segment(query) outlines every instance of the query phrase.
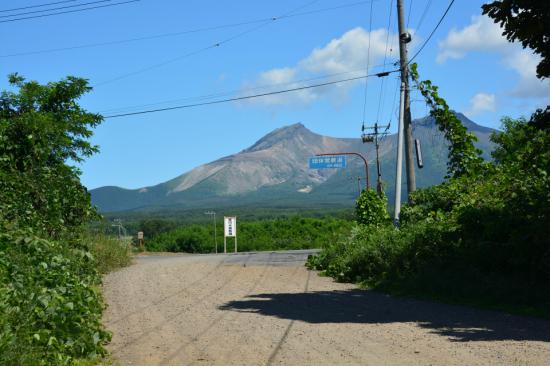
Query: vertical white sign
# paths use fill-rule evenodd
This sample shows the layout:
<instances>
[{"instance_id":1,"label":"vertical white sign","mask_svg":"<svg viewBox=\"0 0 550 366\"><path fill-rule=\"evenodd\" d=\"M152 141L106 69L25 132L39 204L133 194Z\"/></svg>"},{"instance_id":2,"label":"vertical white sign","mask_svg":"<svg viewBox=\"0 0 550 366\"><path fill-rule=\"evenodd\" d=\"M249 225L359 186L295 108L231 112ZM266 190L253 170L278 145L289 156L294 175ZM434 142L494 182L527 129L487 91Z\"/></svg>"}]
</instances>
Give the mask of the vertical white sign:
<instances>
[{"instance_id":1,"label":"vertical white sign","mask_svg":"<svg viewBox=\"0 0 550 366\"><path fill-rule=\"evenodd\" d=\"M224 217L224 236L227 237L236 237L236 232L237 228L236 223L236 217Z\"/></svg>"}]
</instances>

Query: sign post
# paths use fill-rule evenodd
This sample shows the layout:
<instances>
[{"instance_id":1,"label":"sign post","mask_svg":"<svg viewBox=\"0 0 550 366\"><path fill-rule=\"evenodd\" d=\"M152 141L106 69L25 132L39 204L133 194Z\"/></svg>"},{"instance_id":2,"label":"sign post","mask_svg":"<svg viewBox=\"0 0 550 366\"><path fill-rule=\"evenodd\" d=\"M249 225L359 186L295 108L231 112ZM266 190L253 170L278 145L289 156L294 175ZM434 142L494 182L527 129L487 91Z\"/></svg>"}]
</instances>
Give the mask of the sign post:
<instances>
[{"instance_id":1,"label":"sign post","mask_svg":"<svg viewBox=\"0 0 550 366\"><path fill-rule=\"evenodd\" d=\"M137 236L140 250L144 251L144 234L141 230L140 232L138 232Z\"/></svg>"},{"instance_id":2,"label":"sign post","mask_svg":"<svg viewBox=\"0 0 550 366\"><path fill-rule=\"evenodd\" d=\"M237 252L237 218L235 217L225 217L224 215L224 253L227 253L227 237L234 237L235 239L235 245L234 250L236 254Z\"/></svg>"}]
</instances>

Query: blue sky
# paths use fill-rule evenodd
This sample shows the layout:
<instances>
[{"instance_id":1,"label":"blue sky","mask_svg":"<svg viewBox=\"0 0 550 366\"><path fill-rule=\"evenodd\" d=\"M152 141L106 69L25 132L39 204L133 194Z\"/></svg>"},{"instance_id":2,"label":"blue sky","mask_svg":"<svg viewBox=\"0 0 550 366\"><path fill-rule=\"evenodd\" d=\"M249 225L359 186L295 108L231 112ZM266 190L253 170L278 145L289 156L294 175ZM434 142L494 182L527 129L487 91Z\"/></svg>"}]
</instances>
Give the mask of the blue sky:
<instances>
[{"instance_id":1,"label":"blue sky","mask_svg":"<svg viewBox=\"0 0 550 366\"><path fill-rule=\"evenodd\" d=\"M191 103L198 100L189 98L234 91L230 96L238 96L354 76L364 73L369 53L371 70L377 73L386 53L389 62L397 58L395 0L377 0L373 2L372 28L369 34L370 3L357 0L280 1L144 0L134 3L77 13L0 24L0 36L4 41L0 54L2 74L17 72L28 78L42 82L54 81L69 75L86 77L95 88L80 101L88 110L106 114ZM82 164L82 180L88 188L110 185L134 188L156 184L175 177L199 165L242 150L273 129L299 122L315 132L336 137L359 137L362 119L365 83L358 81L320 89L292 93L281 96L106 120L95 132L93 141L102 151ZM503 40L497 27L479 14L482 1L457 1L431 41L417 58L421 75L437 84L452 108L465 113L481 125L498 128L501 116L528 116L532 110L550 100L550 84L536 80L534 74L537 56ZM387 77L380 94L382 78L368 79L366 122L396 122L396 77ZM424 41L448 5L447 1L405 0L407 14L412 4L409 26L414 36L411 53ZM14 54L153 36L269 18L284 15L296 15L277 20L112 45L7 57ZM413 118L424 116L428 111L418 95L413 95ZM21 0L7 6L4 1L0 10L51 2L47 0ZM335 74L341 75L305 82L299 80ZM387 35L390 3L393 3L391 27ZM226 40L218 47L203 49ZM419 22L429 2L423 22ZM5 77L0 87L7 88Z\"/></svg>"}]
</instances>

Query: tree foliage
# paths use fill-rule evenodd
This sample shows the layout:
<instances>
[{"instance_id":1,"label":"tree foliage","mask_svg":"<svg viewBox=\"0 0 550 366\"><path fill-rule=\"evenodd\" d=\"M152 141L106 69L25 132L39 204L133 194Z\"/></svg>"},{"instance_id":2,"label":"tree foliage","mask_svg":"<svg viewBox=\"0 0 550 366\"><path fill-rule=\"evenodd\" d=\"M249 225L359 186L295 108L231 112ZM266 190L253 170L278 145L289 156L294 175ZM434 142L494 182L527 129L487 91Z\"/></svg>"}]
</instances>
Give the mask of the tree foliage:
<instances>
[{"instance_id":1,"label":"tree foliage","mask_svg":"<svg viewBox=\"0 0 550 366\"><path fill-rule=\"evenodd\" d=\"M239 251L299 249L320 248L327 242L336 242L340 237L348 234L352 223L346 220L326 218L320 219L297 217L266 220L258 220L254 221L240 220L237 228ZM145 240L147 250L158 251L182 252L195 253L210 253L214 251L214 230L212 222L202 224L184 225ZM220 249L223 244L223 227L217 227L217 241ZM229 250L232 250L232 239L229 245Z\"/></svg>"},{"instance_id":2,"label":"tree foliage","mask_svg":"<svg viewBox=\"0 0 550 366\"><path fill-rule=\"evenodd\" d=\"M491 162L484 162L474 145L475 139L459 121L430 81L419 81L416 65L412 65L411 74L429 105L438 126L449 142L448 177L442 184L413 192L401 211L399 231L388 225L359 227L353 230L351 236L338 242L327 244L319 256L311 258L308 263L310 267L322 270L339 280L363 282L370 286L447 300L470 303L550 317L550 290L547 285L550 281L550 238L548 234L550 210L550 116L549 109L536 111L529 119L502 118L503 131L494 133L491 139L496 145Z\"/></svg>"},{"instance_id":3,"label":"tree foliage","mask_svg":"<svg viewBox=\"0 0 550 366\"><path fill-rule=\"evenodd\" d=\"M438 88L429 80L420 81L417 64L413 63L411 66L411 76L430 108L430 115L434 117L439 130L444 133L445 137L449 143L449 148L447 167L447 177L458 177L462 175L472 175L479 172L483 165L482 151L476 148L474 144L477 140L476 136L467 129L450 109L447 103L438 93Z\"/></svg>"},{"instance_id":4,"label":"tree foliage","mask_svg":"<svg viewBox=\"0 0 550 366\"><path fill-rule=\"evenodd\" d=\"M493 135L492 140L497 144L493 161L477 174L466 174L448 179L443 184L415 191L401 211L399 231L388 226L357 227L347 239L327 244L319 256L311 259L309 265L343 281L363 282L373 287L452 301L456 301L550 317L550 290L547 285L550 280L550 240L548 233L550 210L550 133L533 126L540 114L535 114L530 120L503 118L503 131Z\"/></svg>"},{"instance_id":5,"label":"tree foliage","mask_svg":"<svg viewBox=\"0 0 550 366\"><path fill-rule=\"evenodd\" d=\"M537 67L537 76L540 78L546 78L550 77L550 29L548 25L550 22L550 2L542 0L499 0L482 5L483 14L487 15L504 28L503 35L511 42L516 41L520 41L524 48L529 47L536 53L541 55L542 59Z\"/></svg>"},{"instance_id":6,"label":"tree foliage","mask_svg":"<svg viewBox=\"0 0 550 366\"><path fill-rule=\"evenodd\" d=\"M9 77L12 91L3 91L0 96L0 365L71 365L81 358L93 358L105 353L104 344L111 336L101 327L102 301L97 289L100 282L96 261L89 251L90 244L82 239L83 226L97 215L90 203L90 197L85 187L80 183L79 171L67 163L78 162L97 151L88 141L94 127L102 121L101 116L87 112L78 105L78 99L90 90L85 79L69 77L61 81L42 85L14 74Z\"/></svg>"},{"instance_id":7,"label":"tree foliage","mask_svg":"<svg viewBox=\"0 0 550 366\"><path fill-rule=\"evenodd\" d=\"M77 162L97 151L97 147L91 145L87 140L92 134L91 129L99 124L102 119L99 115L88 113L77 104L77 99L90 90L85 80L71 77L58 82L41 85L33 81L27 82L21 77L15 74L10 76L10 83L18 91L3 91L0 96L0 178L0 218L17 226L31 226L47 233L56 238L69 228L78 226L90 220L96 213L91 209L89 194L79 181L79 170L66 164L69 159Z\"/></svg>"},{"instance_id":8,"label":"tree foliage","mask_svg":"<svg viewBox=\"0 0 550 366\"><path fill-rule=\"evenodd\" d=\"M369 225L378 226L389 223L390 218L387 209L387 199L384 193L380 195L374 190L370 189L364 189L361 193L356 202L356 219L359 224L370 226Z\"/></svg>"}]
</instances>

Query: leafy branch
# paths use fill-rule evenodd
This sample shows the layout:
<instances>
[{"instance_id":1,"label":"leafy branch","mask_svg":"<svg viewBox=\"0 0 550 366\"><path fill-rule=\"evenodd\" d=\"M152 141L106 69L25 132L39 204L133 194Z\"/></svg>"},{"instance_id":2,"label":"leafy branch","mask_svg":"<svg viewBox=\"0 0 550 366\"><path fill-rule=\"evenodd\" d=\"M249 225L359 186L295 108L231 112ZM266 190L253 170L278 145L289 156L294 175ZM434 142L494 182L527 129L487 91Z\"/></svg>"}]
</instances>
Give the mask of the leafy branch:
<instances>
[{"instance_id":1,"label":"leafy branch","mask_svg":"<svg viewBox=\"0 0 550 366\"><path fill-rule=\"evenodd\" d=\"M472 133L468 132L467 129L450 109L445 100L439 96L438 87L432 84L431 80L426 80L420 81L416 62L410 65L410 73L413 80L426 101L430 108L430 114L435 120L436 124L447 140L450 143L448 156L449 158L447 165L447 178L453 177L454 178L466 175L472 175L480 172L484 165L484 161L481 155L481 150L477 149L474 144L477 140L476 136Z\"/></svg>"}]
</instances>

